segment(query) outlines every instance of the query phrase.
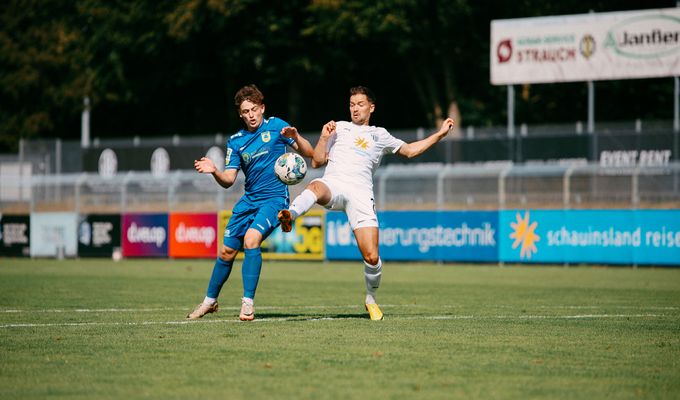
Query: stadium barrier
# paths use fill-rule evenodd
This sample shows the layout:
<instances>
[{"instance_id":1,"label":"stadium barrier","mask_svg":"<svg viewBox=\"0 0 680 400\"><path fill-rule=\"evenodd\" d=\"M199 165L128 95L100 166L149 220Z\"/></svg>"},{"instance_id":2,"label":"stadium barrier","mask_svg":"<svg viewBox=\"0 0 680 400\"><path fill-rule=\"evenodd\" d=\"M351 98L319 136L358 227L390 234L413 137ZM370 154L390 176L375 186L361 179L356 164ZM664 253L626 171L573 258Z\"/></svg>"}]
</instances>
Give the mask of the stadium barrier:
<instances>
[{"instance_id":1,"label":"stadium barrier","mask_svg":"<svg viewBox=\"0 0 680 400\"><path fill-rule=\"evenodd\" d=\"M490 212L486 211L387 211L379 213L380 228L380 254L384 260L413 261L575 264L585 263L596 264L663 265L680 266L680 210L541 210L519 209ZM345 214L340 212L328 212L327 217L326 258L330 260L356 259L359 253Z\"/></svg>"},{"instance_id":2,"label":"stadium barrier","mask_svg":"<svg viewBox=\"0 0 680 400\"><path fill-rule=\"evenodd\" d=\"M210 213L140 213L79 215L71 212L37 212L29 215L0 215L0 257L107 257L216 258L230 212ZM320 261L324 259L323 213L317 209L296 220L291 234L283 234L278 228L262 243L262 257L267 260L313 260Z\"/></svg>"},{"instance_id":3,"label":"stadium barrier","mask_svg":"<svg viewBox=\"0 0 680 400\"><path fill-rule=\"evenodd\" d=\"M376 202L382 224L413 219L420 224L407 228L420 235L435 229L443 229L455 236L468 229L475 232L468 241L457 247L429 246L425 253L412 246L389 247L389 240L396 241L396 231L386 225L381 245L385 258L442 261L658 264L679 264L678 211L680 207L680 164L620 166L593 164L429 164L389 165L378 170L375 179ZM197 175L194 171L175 171L164 175L132 172L106 177L88 173L51 175L3 176L0 186L0 255L41 257L110 256L118 251L125 257L213 257L217 250L218 232L223 232L229 212L243 192L243 181L240 177L232 188L223 191L210 176ZM317 212L300 221L293 235L273 234L264 246L265 258L331 260L338 254L358 259L358 252L339 247L337 240L349 237L346 231L336 229L339 223L333 213L325 215L318 207ZM517 242L509 237L520 233L508 230L530 217L526 230L537 224L537 239ZM304 182L291 187L291 198L300 193L308 182L322 173L311 169ZM658 217L658 226L646 226ZM395 217L390 212L405 211ZM591 225L575 225L577 220Z\"/></svg>"},{"instance_id":4,"label":"stadium barrier","mask_svg":"<svg viewBox=\"0 0 680 400\"><path fill-rule=\"evenodd\" d=\"M575 160L586 162L600 162L612 153L658 153L668 161L679 161L680 132L675 128L673 120L645 120L637 119L628 121L597 121L592 132L586 132L585 125L581 120L570 123L533 125L519 124L512 131L506 126L477 127L473 126L455 127L445 140L432 149L416 159L406 160L395 157L385 157L383 164L434 162L455 163L469 163L501 160L518 163ZM60 174L65 173L96 172L102 169L114 169L118 172L190 169L194 159L203 154L217 161L224 160L224 146L228 135L218 134L212 135L139 136L114 138L94 138L90 147L82 148L80 140L45 139L20 139L17 155L0 154L0 175L5 164L11 169L17 164L28 165L35 174ZM409 142L423 138L437 128L416 128L412 129L389 129L394 136ZM319 135L318 131L302 133L312 143L317 143Z\"/></svg>"},{"instance_id":5,"label":"stadium barrier","mask_svg":"<svg viewBox=\"0 0 680 400\"><path fill-rule=\"evenodd\" d=\"M381 256L384 260L413 261L509 263L573 264L680 265L680 210L538 210L521 209L496 211L379 211ZM215 258L218 250L219 232L224 232L230 213L136 213L117 215L79 215L67 212L49 212L0 217L0 230L2 237L0 256L63 257L136 257ZM314 210L297 220L291 233L285 234L278 228L262 243L263 258L267 260L357 260L361 258L345 213Z\"/></svg>"}]
</instances>

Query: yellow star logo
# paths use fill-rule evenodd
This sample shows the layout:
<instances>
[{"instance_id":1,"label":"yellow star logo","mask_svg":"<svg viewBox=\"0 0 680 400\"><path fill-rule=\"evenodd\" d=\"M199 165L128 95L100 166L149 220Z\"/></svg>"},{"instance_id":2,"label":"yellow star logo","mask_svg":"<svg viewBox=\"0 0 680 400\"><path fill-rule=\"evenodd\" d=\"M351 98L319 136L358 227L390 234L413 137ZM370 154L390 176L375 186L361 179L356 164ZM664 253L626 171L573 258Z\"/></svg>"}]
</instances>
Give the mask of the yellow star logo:
<instances>
[{"instance_id":1,"label":"yellow star logo","mask_svg":"<svg viewBox=\"0 0 680 400\"><path fill-rule=\"evenodd\" d=\"M365 150L368 146L368 142L365 139L361 138L357 138L355 141L355 146Z\"/></svg>"},{"instance_id":2,"label":"yellow star logo","mask_svg":"<svg viewBox=\"0 0 680 400\"><path fill-rule=\"evenodd\" d=\"M520 256L522 258L531 258L532 254L537 252L536 242L540 241L540 237L534 232L537 226L537 222L530 223L529 214L527 210L523 219L519 212L516 215L516 221L510 224L514 231L510 234L510 238L515 240L514 241L511 248L516 249L521 243Z\"/></svg>"}]
</instances>

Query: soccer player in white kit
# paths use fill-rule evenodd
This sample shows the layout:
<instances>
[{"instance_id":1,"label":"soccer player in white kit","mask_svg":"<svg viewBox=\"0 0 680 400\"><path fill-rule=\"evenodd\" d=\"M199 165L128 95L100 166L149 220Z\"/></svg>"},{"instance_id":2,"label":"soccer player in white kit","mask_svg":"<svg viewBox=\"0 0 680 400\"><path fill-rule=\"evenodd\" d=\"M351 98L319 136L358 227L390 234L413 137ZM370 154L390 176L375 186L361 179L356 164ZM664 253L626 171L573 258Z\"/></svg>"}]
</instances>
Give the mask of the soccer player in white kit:
<instances>
[{"instance_id":1,"label":"soccer player in white kit","mask_svg":"<svg viewBox=\"0 0 680 400\"><path fill-rule=\"evenodd\" d=\"M383 314L376 301L376 292L380 283L382 272L382 262L378 253L379 232L373 192L373 176L380 163L382 156L386 154L397 154L410 158L420 155L447 135L454 123L453 119L447 118L442 124L439 130L424 139L408 143L394 137L384 128L369 125L370 118L375 109L375 97L369 88L358 86L350 89L349 107L352 121L331 121L324 125L312 159L312 168L318 168L327 164L323 177L313 180L301 194L295 198L288 209L280 211L278 216L283 232L290 232L292 228L292 220L305 213L316 203L333 210L344 210L364 261L364 273L367 291L365 305L371 320L383 320Z\"/></svg>"}]
</instances>

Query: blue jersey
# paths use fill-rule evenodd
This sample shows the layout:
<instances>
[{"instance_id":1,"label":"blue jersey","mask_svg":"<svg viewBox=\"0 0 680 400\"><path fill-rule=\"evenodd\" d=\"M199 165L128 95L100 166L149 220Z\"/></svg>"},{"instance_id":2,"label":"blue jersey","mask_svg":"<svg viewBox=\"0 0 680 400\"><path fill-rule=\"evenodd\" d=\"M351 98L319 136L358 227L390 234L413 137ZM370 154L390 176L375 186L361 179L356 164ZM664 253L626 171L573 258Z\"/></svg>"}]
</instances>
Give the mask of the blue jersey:
<instances>
[{"instance_id":1,"label":"blue jersey","mask_svg":"<svg viewBox=\"0 0 680 400\"><path fill-rule=\"evenodd\" d=\"M263 120L259 128L254 132L243 129L231 136L227 143L227 151L225 161L225 169L241 169L245 176L245 191L244 198L253 203L259 203L275 198L283 199L287 205L289 196L288 187L276 178L274 171L275 160L286 151L286 145L292 146L295 140L281 136L281 130L290 124L274 116Z\"/></svg>"}]
</instances>

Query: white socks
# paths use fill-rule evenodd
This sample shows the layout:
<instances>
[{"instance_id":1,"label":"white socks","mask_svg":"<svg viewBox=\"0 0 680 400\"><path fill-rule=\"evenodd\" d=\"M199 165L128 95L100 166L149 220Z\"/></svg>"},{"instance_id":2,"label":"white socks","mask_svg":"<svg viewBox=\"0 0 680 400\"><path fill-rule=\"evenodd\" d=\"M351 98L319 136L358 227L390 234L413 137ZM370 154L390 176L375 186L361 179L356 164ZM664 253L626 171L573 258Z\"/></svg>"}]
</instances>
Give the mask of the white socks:
<instances>
[{"instance_id":1,"label":"white socks","mask_svg":"<svg viewBox=\"0 0 680 400\"><path fill-rule=\"evenodd\" d=\"M372 265L364 262L365 268L364 272L367 291L366 300L365 304L372 304L376 303L376 292L379 287L381 279L382 271L382 263L379 257L377 265Z\"/></svg>"},{"instance_id":2,"label":"white socks","mask_svg":"<svg viewBox=\"0 0 680 400\"><path fill-rule=\"evenodd\" d=\"M299 196L295 198L289 208L292 214L292 217L295 218L307 212L316 203L317 199L316 195L309 189L305 189Z\"/></svg>"},{"instance_id":3,"label":"white socks","mask_svg":"<svg viewBox=\"0 0 680 400\"><path fill-rule=\"evenodd\" d=\"M203 303L207 305L211 305L216 303L217 301L217 299L205 296Z\"/></svg>"}]
</instances>

